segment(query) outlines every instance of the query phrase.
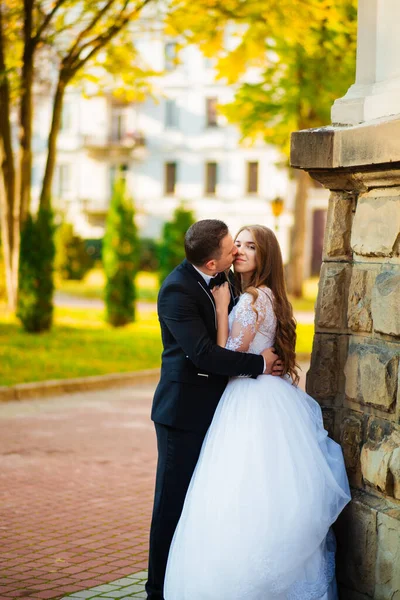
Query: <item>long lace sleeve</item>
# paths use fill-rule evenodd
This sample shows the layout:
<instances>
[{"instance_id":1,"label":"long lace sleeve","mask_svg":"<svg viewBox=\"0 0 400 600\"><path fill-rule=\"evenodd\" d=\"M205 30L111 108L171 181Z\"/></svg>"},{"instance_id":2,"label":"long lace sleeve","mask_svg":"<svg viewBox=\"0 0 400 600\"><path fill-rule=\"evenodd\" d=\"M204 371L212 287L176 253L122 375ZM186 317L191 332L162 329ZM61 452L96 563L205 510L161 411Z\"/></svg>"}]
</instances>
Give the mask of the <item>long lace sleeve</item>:
<instances>
[{"instance_id":1,"label":"long lace sleeve","mask_svg":"<svg viewBox=\"0 0 400 600\"><path fill-rule=\"evenodd\" d=\"M254 304L257 314L252 306L253 298L251 294L245 293L240 297L239 302L236 308L234 319L227 342L225 347L230 350L245 352L247 351L257 332L259 325L265 320L268 308L271 306L271 301L269 296L266 292L259 290L257 299Z\"/></svg>"}]
</instances>

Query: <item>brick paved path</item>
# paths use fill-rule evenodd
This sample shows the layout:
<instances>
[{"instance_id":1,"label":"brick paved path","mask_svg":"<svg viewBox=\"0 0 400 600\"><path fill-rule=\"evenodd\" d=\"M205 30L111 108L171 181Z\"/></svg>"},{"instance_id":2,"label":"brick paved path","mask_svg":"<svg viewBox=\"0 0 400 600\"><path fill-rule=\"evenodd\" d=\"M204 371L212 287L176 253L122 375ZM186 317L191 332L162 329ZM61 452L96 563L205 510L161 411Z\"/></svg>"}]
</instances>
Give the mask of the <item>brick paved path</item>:
<instances>
[{"instance_id":1,"label":"brick paved path","mask_svg":"<svg viewBox=\"0 0 400 600\"><path fill-rule=\"evenodd\" d=\"M156 451L154 429L149 417L154 384L139 387L90 392L46 399L4 403L0 405L0 600L46 600L72 594L74 598L145 598L143 583L147 566L148 534L152 507ZM307 365L303 365L302 388Z\"/></svg>"},{"instance_id":2,"label":"brick paved path","mask_svg":"<svg viewBox=\"0 0 400 600\"><path fill-rule=\"evenodd\" d=\"M48 399L5 403L0 408L0 599L28 598L33 599L58 598L74 592L107 583L144 570L147 566L148 533L152 503L156 452L153 426L148 417L154 386L148 386L87 393Z\"/></svg>"}]
</instances>

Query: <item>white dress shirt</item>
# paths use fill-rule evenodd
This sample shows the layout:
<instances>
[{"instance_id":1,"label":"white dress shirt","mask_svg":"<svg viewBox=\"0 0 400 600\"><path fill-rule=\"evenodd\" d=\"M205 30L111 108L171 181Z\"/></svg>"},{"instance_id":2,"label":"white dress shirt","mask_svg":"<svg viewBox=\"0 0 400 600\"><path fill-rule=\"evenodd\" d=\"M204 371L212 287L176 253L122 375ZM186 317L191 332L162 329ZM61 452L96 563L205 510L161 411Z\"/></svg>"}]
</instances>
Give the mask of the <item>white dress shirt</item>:
<instances>
[{"instance_id":1,"label":"white dress shirt","mask_svg":"<svg viewBox=\"0 0 400 600\"><path fill-rule=\"evenodd\" d=\"M210 280L217 276L218 274L218 272L215 276L211 276L206 274L199 269L194 265L192 263L193 268L202 276L207 285L208 286L209 286Z\"/></svg>"}]
</instances>

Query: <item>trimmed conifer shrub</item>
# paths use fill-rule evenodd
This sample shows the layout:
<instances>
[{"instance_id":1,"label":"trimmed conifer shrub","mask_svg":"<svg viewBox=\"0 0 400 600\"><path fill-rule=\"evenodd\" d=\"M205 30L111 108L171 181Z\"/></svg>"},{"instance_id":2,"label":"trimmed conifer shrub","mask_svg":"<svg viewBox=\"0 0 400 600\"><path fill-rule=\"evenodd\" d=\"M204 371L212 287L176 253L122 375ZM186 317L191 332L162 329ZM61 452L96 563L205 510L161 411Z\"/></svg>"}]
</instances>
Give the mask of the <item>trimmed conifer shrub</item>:
<instances>
[{"instance_id":1,"label":"trimmed conifer shrub","mask_svg":"<svg viewBox=\"0 0 400 600\"><path fill-rule=\"evenodd\" d=\"M31 332L39 332L48 330L52 327L53 315L53 294L54 290L53 273L55 252L53 219L52 212L47 209L40 209L35 219L29 214L21 233L20 261L19 270L19 285L17 315L26 331Z\"/></svg>"},{"instance_id":2,"label":"trimmed conifer shrub","mask_svg":"<svg viewBox=\"0 0 400 600\"><path fill-rule=\"evenodd\" d=\"M183 205L179 205L174 212L172 219L164 224L162 234L162 238L159 245L159 258L160 268L159 273L160 285L170 272L185 258L184 241L185 234L188 229L195 221L195 216L192 210L188 210Z\"/></svg>"},{"instance_id":3,"label":"trimmed conifer shrub","mask_svg":"<svg viewBox=\"0 0 400 600\"><path fill-rule=\"evenodd\" d=\"M138 270L139 254L137 228L134 221L134 211L132 199L128 196L124 179L120 178L116 180L106 222L106 229L103 244L102 257L106 278L105 294L106 312L106 320L113 326L122 326L135 320L135 300L136 296L135 279Z\"/></svg>"},{"instance_id":4,"label":"trimmed conifer shrub","mask_svg":"<svg viewBox=\"0 0 400 600\"><path fill-rule=\"evenodd\" d=\"M64 221L58 228L55 236L56 248L55 269L63 280L82 280L84 276L92 266L93 262L86 249L84 240L78 235L74 231L73 225Z\"/></svg>"},{"instance_id":5,"label":"trimmed conifer shrub","mask_svg":"<svg viewBox=\"0 0 400 600\"><path fill-rule=\"evenodd\" d=\"M151 238L140 238L140 251L139 270L142 271L153 272L157 272L159 268L158 249L157 241Z\"/></svg>"}]
</instances>

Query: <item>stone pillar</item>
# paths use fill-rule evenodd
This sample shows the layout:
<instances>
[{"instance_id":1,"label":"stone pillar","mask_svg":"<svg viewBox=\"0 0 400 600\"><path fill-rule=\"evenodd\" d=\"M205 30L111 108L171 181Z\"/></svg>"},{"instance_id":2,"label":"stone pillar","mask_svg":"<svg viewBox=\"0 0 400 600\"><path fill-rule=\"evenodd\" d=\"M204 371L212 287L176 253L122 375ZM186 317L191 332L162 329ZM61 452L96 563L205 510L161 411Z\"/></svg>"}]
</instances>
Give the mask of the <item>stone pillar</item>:
<instances>
[{"instance_id":1,"label":"stone pillar","mask_svg":"<svg viewBox=\"0 0 400 600\"><path fill-rule=\"evenodd\" d=\"M400 49L400 37L398 33L398 24L400 20L400 2L396 0L359 0L358 11L358 28L356 80L344 97L335 101L331 114L333 124L355 124L400 113L400 67L399 63Z\"/></svg>"},{"instance_id":2,"label":"stone pillar","mask_svg":"<svg viewBox=\"0 0 400 600\"><path fill-rule=\"evenodd\" d=\"M354 499L337 522L336 531L338 541L337 574L342 600L400 600L400 242L400 117L388 116L400 112L400 37L392 31L400 20L400 0L359 0L359 31L356 81L344 98L336 101L332 111L333 122L348 124L297 132L292 135L291 166L303 169L331 191L316 312L316 326L311 365L307 380L307 390L322 405L326 426L332 437L342 445Z\"/></svg>"},{"instance_id":3,"label":"stone pillar","mask_svg":"<svg viewBox=\"0 0 400 600\"><path fill-rule=\"evenodd\" d=\"M338 522L338 580L342 591L341 600L400 600L400 385L400 119L385 123L347 128L331 128L297 132L292 135L292 164L308 171L310 175L331 190L316 314L316 329L310 370L307 379L307 391L322 404L326 426L332 437L342 444L354 499Z\"/></svg>"}]
</instances>

